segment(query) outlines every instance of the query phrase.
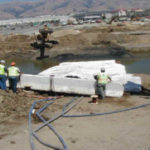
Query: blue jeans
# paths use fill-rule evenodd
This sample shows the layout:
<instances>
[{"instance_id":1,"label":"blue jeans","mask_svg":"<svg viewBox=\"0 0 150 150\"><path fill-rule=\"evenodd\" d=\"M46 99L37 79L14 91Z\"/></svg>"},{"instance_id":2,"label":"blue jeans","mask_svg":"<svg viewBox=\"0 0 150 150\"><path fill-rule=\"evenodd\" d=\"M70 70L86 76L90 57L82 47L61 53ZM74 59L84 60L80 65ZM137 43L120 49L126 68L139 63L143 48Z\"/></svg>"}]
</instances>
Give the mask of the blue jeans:
<instances>
[{"instance_id":1,"label":"blue jeans","mask_svg":"<svg viewBox=\"0 0 150 150\"><path fill-rule=\"evenodd\" d=\"M102 98L100 99L103 99L105 98L105 94L106 84L98 84L97 87L97 91L98 95Z\"/></svg>"},{"instance_id":2,"label":"blue jeans","mask_svg":"<svg viewBox=\"0 0 150 150\"><path fill-rule=\"evenodd\" d=\"M5 90L6 90L6 79L7 79L5 75L0 75L0 89Z\"/></svg>"},{"instance_id":3,"label":"blue jeans","mask_svg":"<svg viewBox=\"0 0 150 150\"><path fill-rule=\"evenodd\" d=\"M18 77L12 76L10 76L9 79L9 89L10 89L15 93L17 91L17 87Z\"/></svg>"}]
</instances>

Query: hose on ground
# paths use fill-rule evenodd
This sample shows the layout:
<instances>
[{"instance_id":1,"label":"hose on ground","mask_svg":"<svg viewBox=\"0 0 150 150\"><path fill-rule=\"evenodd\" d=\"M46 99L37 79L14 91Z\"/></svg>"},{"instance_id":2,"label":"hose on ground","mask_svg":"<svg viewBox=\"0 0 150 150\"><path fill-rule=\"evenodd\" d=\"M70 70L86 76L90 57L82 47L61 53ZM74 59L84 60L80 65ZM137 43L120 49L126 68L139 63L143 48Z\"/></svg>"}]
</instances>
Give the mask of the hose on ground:
<instances>
[{"instance_id":1,"label":"hose on ground","mask_svg":"<svg viewBox=\"0 0 150 150\"><path fill-rule=\"evenodd\" d=\"M30 134L29 137L31 148L33 150L35 150L35 146L33 140L33 134L32 129L33 131L32 126L32 114L36 104L42 102L50 101L55 100L57 99L55 98L50 98L46 99L42 99L34 102L31 107L29 113L29 119L28 123L29 129Z\"/></svg>"},{"instance_id":2,"label":"hose on ground","mask_svg":"<svg viewBox=\"0 0 150 150\"><path fill-rule=\"evenodd\" d=\"M30 137L30 141L31 149L34 150L35 150L35 146L33 141L33 137L38 141L45 146L49 147L56 150L68 150L68 148L63 139L57 132L55 129L50 123L56 120L61 117L66 113L72 109L74 107L80 102L81 98L76 97L74 98L70 101L70 102L65 105L67 107L72 104L72 103L78 99L80 100L78 101L74 104L68 108L60 114L59 114L51 119L47 121L39 114L41 113L50 105L54 103L54 100L56 100L56 98L48 99L44 99L37 101L35 101L32 105L30 109L29 116L29 125ZM51 144L48 144L44 142L37 136L36 132L37 132L44 127L47 126L48 126L51 131L52 129L52 131L57 137L63 146L64 149L58 147ZM36 113L37 117L39 117L43 123L42 125L33 131L32 126L32 117L31 119L32 113L36 104L41 102L45 102L47 101L53 101L51 102L50 102L45 105L40 109Z\"/></svg>"},{"instance_id":3,"label":"hose on ground","mask_svg":"<svg viewBox=\"0 0 150 150\"><path fill-rule=\"evenodd\" d=\"M55 150L68 150L68 148L63 139L57 132L54 127L50 124L61 117L67 118L84 117L91 117L96 116L109 115L124 112L134 110L141 108L146 107L150 105L150 103L148 103L132 107L118 110L108 112L98 113L85 114L77 115L78 114L72 115L65 115L81 101L83 97L74 97L72 100L63 106L62 113L59 114L55 116L51 119L47 121L39 114L41 113L50 105L54 103L54 100L56 100L56 98L46 99L44 99L34 102L31 107L29 114L29 125L30 137L30 141L31 149L34 150L35 150L35 146L33 142L33 137L38 141L45 146L49 147ZM53 132L57 137L61 143L63 147L63 149L53 145L49 144L48 144L44 142L37 136L36 132L37 132L45 126L48 126L50 130L54 131ZM31 118L32 112L36 104L40 102L45 102L47 101L51 101L47 103L49 104L44 105L41 109L38 110L36 114L37 116L43 123L40 127L36 128L33 132L32 127L32 120ZM77 102L75 101L78 100ZM74 103L75 102L77 103Z\"/></svg>"},{"instance_id":4,"label":"hose on ground","mask_svg":"<svg viewBox=\"0 0 150 150\"><path fill-rule=\"evenodd\" d=\"M57 136L62 145L64 149L54 146L51 144L52 145L44 143L41 139L37 137L36 133L34 131L33 135L40 143L48 147L58 150L68 150L68 148L65 142L62 137L58 134L54 127L50 124L47 124L48 128ZM41 113L50 105L54 102L50 102L44 106L40 109L38 109L40 110L36 112L37 117L44 123L47 121L39 114Z\"/></svg>"},{"instance_id":5,"label":"hose on ground","mask_svg":"<svg viewBox=\"0 0 150 150\"><path fill-rule=\"evenodd\" d=\"M64 111L60 114L57 115L51 119L47 121L33 131L36 132L43 128L44 127L48 124L56 120L61 117L68 112L80 102L79 100L81 100L82 96L81 98L76 97L72 99L70 103L69 101L69 105L73 103L75 100L79 99L78 101L69 108L66 107L65 111ZM68 105L68 104L67 103L67 105Z\"/></svg>"},{"instance_id":6,"label":"hose on ground","mask_svg":"<svg viewBox=\"0 0 150 150\"><path fill-rule=\"evenodd\" d=\"M75 115L65 115L64 113L63 117L68 118L83 117L88 117L97 116L108 115L112 114L119 113L127 111L129 111L141 108L146 107L150 105L150 103L146 103L148 104L143 104L141 105L128 108L117 110L108 112L98 113L87 114ZM65 111L66 108L64 106L63 110Z\"/></svg>"}]
</instances>

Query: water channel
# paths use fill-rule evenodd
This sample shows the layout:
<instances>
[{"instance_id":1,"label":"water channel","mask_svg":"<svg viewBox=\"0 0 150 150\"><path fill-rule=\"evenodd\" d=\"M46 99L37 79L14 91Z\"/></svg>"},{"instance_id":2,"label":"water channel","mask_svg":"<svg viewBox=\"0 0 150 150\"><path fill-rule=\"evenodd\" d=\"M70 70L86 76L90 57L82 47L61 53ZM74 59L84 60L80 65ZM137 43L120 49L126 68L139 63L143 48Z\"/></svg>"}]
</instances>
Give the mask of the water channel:
<instances>
[{"instance_id":1,"label":"water channel","mask_svg":"<svg viewBox=\"0 0 150 150\"><path fill-rule=\"evenodd\" d=\"M7 62L7 66L9 65L11 61L15 60L17 64L17 65L23 73L30 74L36 74L44 70L53 66L57 65L62 62L54 60L47 59L41 60L32 60L19 58L16 58L12 59L6 60ZM138 55L133 58L128 58L118 59L121 63L122 64L126 66L126 71L129 73L139 73L150 74L150 54L142 54ZM84 60L81 59L79 60L71 60L73 61L81 61L92 60L92 58ZM98 60L102 60L102 58L98 58L100 59L95 59ZM65 60L67 61L63 61L63 62L70 61L70 60ZM110 59L109 57L108 59L104 59L106 60ZM93 60L95 60L94 58Z\"/></svg>"}]
</instances>

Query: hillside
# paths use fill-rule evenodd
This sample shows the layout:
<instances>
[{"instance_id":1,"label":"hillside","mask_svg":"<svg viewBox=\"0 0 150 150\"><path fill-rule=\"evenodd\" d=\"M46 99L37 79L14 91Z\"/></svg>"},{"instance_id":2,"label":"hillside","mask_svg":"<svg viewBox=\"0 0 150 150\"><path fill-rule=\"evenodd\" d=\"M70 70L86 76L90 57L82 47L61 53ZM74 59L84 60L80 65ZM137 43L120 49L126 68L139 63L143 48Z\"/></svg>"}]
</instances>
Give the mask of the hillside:
<instances>
[{"instance_id":1,"label":"hillside","mask_svg":"<svg viewBox=\"0 0 150 150\"><path fill-rule=\"evenodd\" d=\"M18 18L21 17L30 17L39 15L52 14L66 14L79 12L84 11L94 11L109 10L121 8L150 8L150 1L148 0L142 0L144 1L138 0L129 0L123 1L125 0L91 0L40 0L29 2L18 1L20 0L16 1L14 0L14 1L1 4L0 5L0 19Z\"/></svg>"}]
</instances>

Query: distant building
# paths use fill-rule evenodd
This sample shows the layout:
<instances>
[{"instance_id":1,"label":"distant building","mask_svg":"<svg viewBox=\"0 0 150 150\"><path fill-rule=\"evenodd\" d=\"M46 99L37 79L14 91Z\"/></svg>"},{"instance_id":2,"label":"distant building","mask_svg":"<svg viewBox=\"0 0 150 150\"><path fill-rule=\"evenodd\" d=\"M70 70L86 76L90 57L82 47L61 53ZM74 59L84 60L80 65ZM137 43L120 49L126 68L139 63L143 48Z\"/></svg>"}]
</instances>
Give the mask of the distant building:
<instances>
[{"instance_id":1,"label":"distant building","mask_svg":"<svg viewBox=\"0 0 150 150\"><path fill-rule=\"evenodd\" d=\"M150 9L146 9L144 13L145 13L145 16L150 16Z\"/></svg>"},{"instance_id":2,"label":"distant building","mask_svg":"<svg viewBox=\"0 0 150 150\"><path fill-rule=\"evenodd\" d=\"M93 17L98 16L100 20L100 17L102 13L103 12L97 11L99 12L85 12L76 14L72 17L74 17L78 20L84 20L85 17L91 17L92 16Z\"/></svg>"},{"instance_id":3,"label":"distant building","mask_svg":"<svg viewBox=\"0 0 150 150\"><path fill-rule=\"evenodd\" d=\"M113 15L114 14L108 12L104 14L103 15L104 19L111 19Z\"/></svg>"},{"instance_id":4,"label":"distant building","mask_svg":"<svg viewBox=\"0 0 150 150\"><path fill-rule=\"evenodd\" d=\"M127 12L127 16L132 17L141 17L145 16L145 11L143 9L137 8L131 8L133 9L128 9Z\"/></svg>"},{"instance_id":5,"label":"distant building","mask_svg":"<svg viewBox=\"0 0 150 150\"><path fill-rule=\"evenodd\" d=\"M125 9L119 9L115 10L111 12L113 15L114 16L122 17L126 17L127 15L127 10Z\"/></svg>"},{"instance_id":6,"label":"distant building","mask_svg":"<svg viewBox=\"0 0 150 150\"><path fill-rule=\"evenodd\" d=\"M84 21L89 20L97 20L101 19L101 16L85 16L83 19Z\"/></svg>"}]
</instances>

